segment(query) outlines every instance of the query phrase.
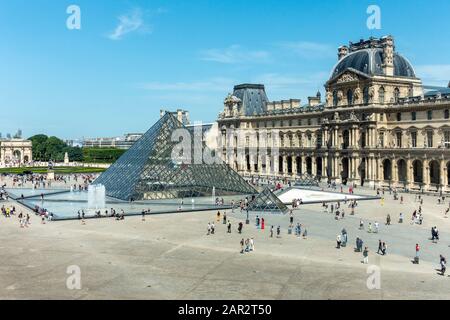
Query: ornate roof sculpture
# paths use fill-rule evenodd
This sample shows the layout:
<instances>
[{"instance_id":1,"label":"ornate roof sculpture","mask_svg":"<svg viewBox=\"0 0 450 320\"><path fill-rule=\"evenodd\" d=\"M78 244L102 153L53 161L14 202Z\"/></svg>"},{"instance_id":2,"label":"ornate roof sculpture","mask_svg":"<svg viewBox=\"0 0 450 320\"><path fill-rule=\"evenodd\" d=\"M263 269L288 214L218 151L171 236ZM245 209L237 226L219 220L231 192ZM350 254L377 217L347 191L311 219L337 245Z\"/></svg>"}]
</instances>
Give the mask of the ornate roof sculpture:
<instances>
[{"instance_id":1,"label":"ornate roof sculpture","mask_svg":"<svg viewBox=\"0 0 450 320\"><path fill-rule=\"evenodd\" d=\"M248 208L249 211L256 212L265 213L278 214L283 213L281 214L286 214L289 210L287 206L281 202L281 200L271 191L269 187L266 187L261 193L257 195L255 199L249 203Z\"/></svg>"},{"instance_id":2,"label":"ornate roof sculpture","mask_svg":"<svg viewBox=\"0 0 450 320\"><path fill-rule=\"evenodd\" d=\"M186 163L177 159L173 159L173 150L180 142L172 142L172 133L178 129L185 129L187 128L170 113L167 113L120 158L106 171L96 179L95 184L103 184L106 188L106 194L111 197L126 201L135 200L162 199L185 198L217 195L218 196L241 194L255 194L256 190L237 173L220 160L218 164L206 164L202 161L198 164L191 164L191 159ZM196 147L196 143L192 143L191 155L195 154L194 148L201 148L200 152L211 152L204 144ZM185 132L190 135L192 141L194 141L194 134L189 129Z\"/></svg>"}]
</instances>

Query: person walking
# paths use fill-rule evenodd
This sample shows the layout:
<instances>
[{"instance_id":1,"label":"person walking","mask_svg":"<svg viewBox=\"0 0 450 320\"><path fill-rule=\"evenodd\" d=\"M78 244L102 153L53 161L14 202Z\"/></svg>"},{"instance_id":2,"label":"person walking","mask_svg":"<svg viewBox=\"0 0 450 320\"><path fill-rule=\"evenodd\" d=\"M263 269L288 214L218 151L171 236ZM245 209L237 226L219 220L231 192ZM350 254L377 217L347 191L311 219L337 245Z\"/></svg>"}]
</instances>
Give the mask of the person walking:
<instances>
[{"instance_id":1,"label":"person walking","mask_svg":"<svg viewBox=\"0 0 450 320\"><path fill-rule=\"evenodd\" d=\"M243 223L241 222L239 222L238 227L238 231L240 235L242 232L243 227Z\"/></svg>"},{"instance_id":2,"label":"person walking","mask_svg":"<svg viewBox=\"0 0 450 320\"><path fill-rule=\"evenodd\" d=\"M368 227L368 233L372 233L372 226L371 222L369 222Z\"/></svg>"},{"instance_id":3,"label":"person walking","mask_svg":"<svg viewBox=\"0 0 450 320\"><path fill-rule=\"evenodd\" d=\"M382 255L385 256L387 252L387 245L384 241L382 244Z\"/></svg>"},{"instance_id":4,"label":"person walking","mask_svg":"<svg viewBox=\"0 0 450 320\"><path fill-rule=\"evenodd\" d=\"M211 225L212 224L208 223L207 228L207 235L210 235L211 233Z\"/></svg>"},{"instance_id":5,"label":"person walking","mask_svg":"<svg viewBox=\"0 0 450 320\"><path fill-rule=\"evenodd\" d=\"M264 230L265 228L265 220L263 217L261 220L261 229Z\"/></svg>"},{"instance_id":6,"label":"person walking","mask_svg":"<svg viewBox=\"0 0 450 320\"><path fill-rule=\"evenodd\" d=\"M446 271L446 258L441 255L440 256L440 263L441 271L441 275L444 276Z\"/></svg>"},{"instance_id":7,"label":"person walking","mask_svg":"<svg viewBox=\"0 0 450 320\"><path fill-rule=\"evenodd\" d=\"M336 240L337 244L336 248L339 249L340 249L341 245L341 236L342 235L338 234Z\"/></svg>"},{"instance_id":8,"label":"person walking","mask_svg":"<svg viewBox=\"0 0 450 320\"><path fill-rule=\"evenodd\" d=\"M240 242L241 249L240 253L243 254L244 254L244 240L242 237L242 240Z\"/></svg>"},{"instance_id":9,"label":"person walking","mask_svg":"<svg viewBox=\"0 0 450 320\"><path fill-rule=\"evenodd\" d=\"M271 226L270 233L270 237L273 238L273 231L274 233L273 228L275 227Z\"/></svg>"},{"instance_id":10,"label":"person walking","mask_svg":"<svg viewBox=\"0 0 450 320\"><path fill-rule=\"evenodd\" d=\"M231 233L231 229L232 227L231 222L228 222L228 228L227 226L228 230L228 233Z\"/></svg>"},{"instance_id":11,"label":"person walking","mask_svg":"<svg viewBox=\"0 0 450 320\"><path fill-rule=\"evenodd\" d=\"M359 229L362 230L364 229L364 223L362 219L360 219Z\"/></svg>"},{"instance_id":12,"label":"person walking","mask_svg":"<svg viewBox=\"0 0 450 320\"><path fill-rule=\"evenodd\" d=\"M277 238L279 238L280 237L281 229L279 225L277 228Z\"/></svg>"},{"instance_id":13,"label":"person walking","mask_svg":"<svg viewBox=\"0 0 450 320\"><path fill-rule=\"evenodd\" d=\"M390 214L388 214L386 220L386 225L390 225L391 223L391 218Z\"/></svg>"},{"instance_id":14,"label":"person walking","mask_svg":"<svg viewBox=\"0 0 450 320\"><path fill-rule=\"evenodd\" d=\"M419 256L420 248L419 244L416 243L415 250L415 254L414 263L417 264L419 263Z\"/></svg>"},{"instance_id":15,"label":"person walking","mask_svg":"<svg viewBox=\"0 0 450 320\"><path fill-rule=\"evenodd\" d=\"M377 254L381 254L382 250L382 242L380 239L379 242L378 247Z\"/></svg>"},{"instance_id":16,"label":"person walking","mask_svg":"<svg viewBox=\"0 0 450 320\"><path fill-rule=\"evenodd\" d=\"M369 262L369 251L367 246L366 246L363 252L363 262L364 264L368 264Z\"/></svg>"}]
</instances>

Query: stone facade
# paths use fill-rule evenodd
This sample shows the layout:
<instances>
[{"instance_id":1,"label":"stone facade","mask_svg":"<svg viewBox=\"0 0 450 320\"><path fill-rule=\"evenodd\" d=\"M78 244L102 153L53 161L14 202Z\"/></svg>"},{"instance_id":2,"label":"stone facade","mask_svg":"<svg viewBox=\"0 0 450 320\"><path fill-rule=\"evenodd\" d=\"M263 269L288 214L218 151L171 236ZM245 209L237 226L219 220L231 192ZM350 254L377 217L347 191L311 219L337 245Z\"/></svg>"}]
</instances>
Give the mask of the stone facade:
<instances>
[{"instance_id":1,"label":"stone facade","mask_svg":"<svg viewBox=\"0 0 450 320\"><path fill-rule=\"evenodd\" d=\"M14 139L10 140L0 140L0 166L13 166L27 164L32 162L32 142L28 140L18 139Z\"/></svg>"},{"instance_id":2,"label":"stone facade","mask_svg":"<svg viewBox=\"0 0 450 320\"><path fill-rule=\"evenodd\" d=\"M435 88L428 90L416 76L412 67L407 60L395 52L394 39L390 36L379 39L370 39L338 48L338 62L325 86L327 96L323 102L320 93L308 99L308 104L302 106L299 99L264 103L264 112L249 114L245 111L247 101L230 94L225 101L225 109L219 116L218 122L222 137L219 149L227 162L242 174L290 178L307 173L318 177L323 180L374 186L393 186L401 188L450 191L450 88ZM260 138L267 135L270 144L273 139L272 135L277 135L279 143L279 156L273 157L260 144ZM227 131L238 128L250 134L244 138L228 136Z\"/></svg>"}]
</instances>

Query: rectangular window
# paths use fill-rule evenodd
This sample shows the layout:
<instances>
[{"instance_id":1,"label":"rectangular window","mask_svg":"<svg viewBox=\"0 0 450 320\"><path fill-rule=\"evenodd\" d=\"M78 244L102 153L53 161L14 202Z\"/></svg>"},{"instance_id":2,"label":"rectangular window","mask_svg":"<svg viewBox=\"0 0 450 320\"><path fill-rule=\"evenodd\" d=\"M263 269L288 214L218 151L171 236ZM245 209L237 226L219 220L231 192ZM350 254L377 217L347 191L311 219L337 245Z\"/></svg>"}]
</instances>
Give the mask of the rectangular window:
<instances>
[{"instance_id":1,"label":"rectangular window","mask_svg":"<svg viewBox=\"0 0 450 320\"><path fill-rule=\"evenodd\" d=\"M384 147L384 133L380 133L379 136L379 141L380 147Z\"/></svg>"},{"instance_id":2,"label":"rectangular window","mask_svg":"<svg viewBox=\"0 0 450 320\"><path fill-rule=\"evenodd\" d=\"M433 116L433 112L430 110L428 111L427 112L427 118L428 120L432 120Z\"/></svg>"},{"instance_id":3,"label":"rectangular window","mask_svg":"<svg viewBox=\"0 0 450 320\"><path fill-rule=\"evenodd\" d=\"M396 144L398 148L401 148L402 146L402 134L401 132L397 132L396 135Z\"/></svg>"},{"instance_id":4,"label":"rectangular window","mask_svg":"<svg viewBox=\"0 0 450 320\"><path fill-rule=\"evenodd\" d=\"M444 147L448 149L450 149L450 131L445 131L444 134Z\"/></svg>"},{"instance_id":5,"label":"rectangular window","mask_svg":"<svg viewBox=\"0 0 450 320\"><path fill-rule=\"evenodd\" d=\"M427 147L432 148L433 146L433 131L427 131Z\"/></svg>"},{"instance_id":6,"label":"rectangular window","mask_svg":"<svg viewBox=\"0 0 450 320\"><path fill-rule=\"evenodd\" d=\"M415 148L417 147L417 132L411 132L412 147Z\"/></svg>"},{"instance_id":7,"label":"rectangular window","mask_svg":"<svg viewBox=\"0 0 450 320\"><path fill-rule=\"evenodd\" d=\"M397 121L401 121L401 113L397 113Z\"/></svg>"},{"instance_id":8,"label":"rectangular window","mask_svg":"<svg viewBox=\"0 0 450 320\"><path fill-rule=\"evenodd\" d=\"M380 116L380 121L384 121L384 113L381 113Z\"/></svg>"},{"instance_id":9,"label":"rectangular window","mask_svg":"<svg viewBox=\"0 0 450 320\"><path fill-rule=\"evenodd\" d=\"M322 134L320 131L317 136L317 147L319 147L319 149L322 145Z\"/></svg>"},{"instance_id":10,"label":"rectangular window","mask_svg":"<svg viewBox=\"0 0 450 320\"><path fill-rule=\"evenodd\" d=\"M411 115L411 119L412 121L416 121L417 120L417 116L416 112L412 112Z\"/></svg>"}]
</instances>

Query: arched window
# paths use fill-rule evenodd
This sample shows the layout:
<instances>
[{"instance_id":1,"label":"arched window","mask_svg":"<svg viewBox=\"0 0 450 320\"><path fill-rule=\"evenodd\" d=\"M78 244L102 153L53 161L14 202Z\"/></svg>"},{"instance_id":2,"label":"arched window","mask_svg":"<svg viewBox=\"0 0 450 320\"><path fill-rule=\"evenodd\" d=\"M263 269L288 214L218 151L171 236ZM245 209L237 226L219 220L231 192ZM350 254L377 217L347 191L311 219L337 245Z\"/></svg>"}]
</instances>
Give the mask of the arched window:
<instances>
[{"instance_id":1,"label":"arched window","mask_svg":"<svg viewBox=\"0 0 450 320\"><path fill-rule=\"evenodd\" d=\"M400 90L397 88L395 88L394 91L394 102L397 103L398 103L400 96Z\"/></svg>"},{"instance_id":2,"label":"arched window","mask_svg":"<svg viewBox=\"0 0 450 320\"><path fill-rule=\"evenodd\" d=\"M384 87L380 87L379 90L379 103L382 104L385 102L385 91Z\"/></svg>"},{"instance_id":3,"label":"arched window","mask_svg":"<svg viewBox=\"0 0 450 320\"><path fill-rule=\"evenodd\" d=\"M367 87L366 86L363 90L363 100L364 104L368 104L369 102L369 88Z\"/></svg>"},{"instance_id":4,"label":"arched window","mask_svg":"<svg viewBox=\"0 0 450 320\"><path fill-rule=\"evenodd\" d=\"M353 103L353 92L350 88L347 92L347 99L348 105L352 105Z\"/></svg>"},{"instance_id":5,"label":"arched window","mask_svg":"<svg viewBox=\"0 0 450 320\"><path fill-rule=\"evenodd\" d=\"M334 92L333 90L333 106L335 106L335 108L338 104L338 97L336 89Z\"/></svg>"}]
</instances>

